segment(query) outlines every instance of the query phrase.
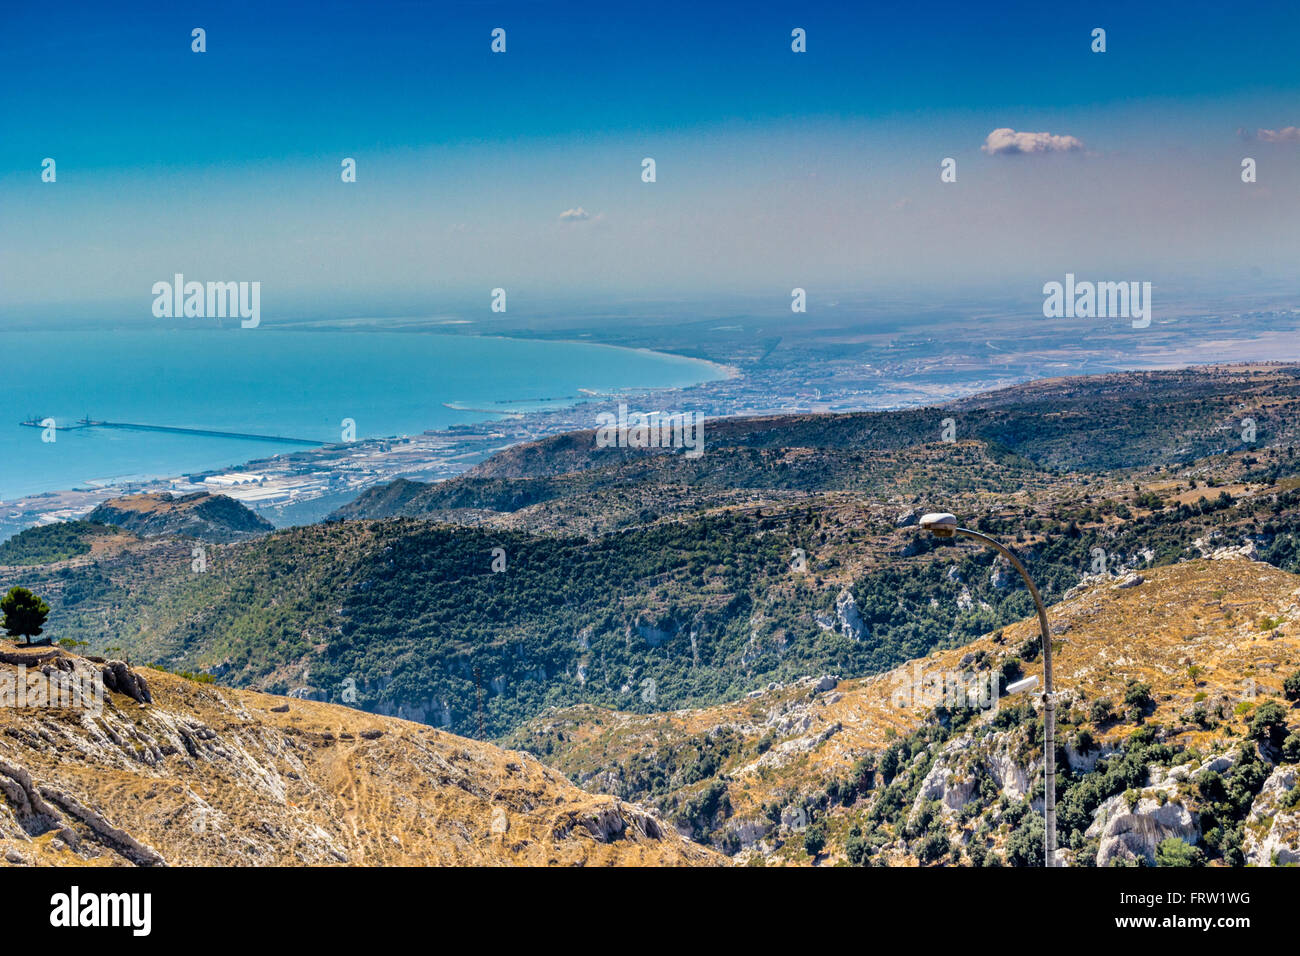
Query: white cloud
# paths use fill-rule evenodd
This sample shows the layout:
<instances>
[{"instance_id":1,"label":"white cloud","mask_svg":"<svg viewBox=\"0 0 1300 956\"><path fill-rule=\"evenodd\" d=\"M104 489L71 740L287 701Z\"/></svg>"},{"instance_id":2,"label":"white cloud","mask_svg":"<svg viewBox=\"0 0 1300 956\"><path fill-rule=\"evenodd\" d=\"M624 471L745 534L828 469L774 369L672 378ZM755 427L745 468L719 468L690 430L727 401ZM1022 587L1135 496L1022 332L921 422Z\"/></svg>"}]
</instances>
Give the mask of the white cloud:
<instances>
[{"instance_id":1,"label":"white cloud","mask_svg":"<svg viewBox=\"0 0 1300 956\"><path fill-rule=\"evenodd\" d=\"M1291 126L1276 130L1259 128L1253 136L1246 130L1239 130L1239 134L1245 139L1255 139L1261 142L1274 143L1300 143L1300 127Z\"/></svg>"},{"instance_id":2,"label":"white cloud","mask_svg":"<svg viewBox=\"0 0 1300 956\"><path fill-rule=\"evenodd\" d=\"M578 207L566 210L560 214L559 219L564 222L583 221L592 218L582 206Z\"/></svg>"},{"instance_id":3,"label":"white cloud","mask_svg":"<svg viewBox=\"0 0 1300 956\"><path fill-rule=\"evenodd\" d=\"M1025 154L1080 151L1084 148L1083 142L1074 136L1053 134L1046 132L1018 132L1009 128L999 128L989 133L981 150L990 155Z\"/></svg>"}]
</instances>

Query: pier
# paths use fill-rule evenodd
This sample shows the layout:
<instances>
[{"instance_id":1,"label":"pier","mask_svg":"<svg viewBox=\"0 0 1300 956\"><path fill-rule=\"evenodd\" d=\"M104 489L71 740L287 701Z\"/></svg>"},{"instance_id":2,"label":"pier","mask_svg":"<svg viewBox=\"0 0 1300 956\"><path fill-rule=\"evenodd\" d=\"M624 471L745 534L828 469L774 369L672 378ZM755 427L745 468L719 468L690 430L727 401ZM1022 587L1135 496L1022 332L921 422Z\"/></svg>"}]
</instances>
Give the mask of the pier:
<instances>
[{"instance_id":1,"label":"pier","mask_svg":"<svg viewBox=\"0 0 1300 956\"><path fill-rule=\"evenodd\" d=\"M90 428L111 428L179 434L198 436L263 441L318 447L327 444L322 441L282 436L234 432L206 429L139 423L131 423L93 420L87 417L79 420L73 425L54 425L56 431L66 431ZM45 428L43 420L34 418L20 423L24 427Z\"/></svg>"}]
</instances>

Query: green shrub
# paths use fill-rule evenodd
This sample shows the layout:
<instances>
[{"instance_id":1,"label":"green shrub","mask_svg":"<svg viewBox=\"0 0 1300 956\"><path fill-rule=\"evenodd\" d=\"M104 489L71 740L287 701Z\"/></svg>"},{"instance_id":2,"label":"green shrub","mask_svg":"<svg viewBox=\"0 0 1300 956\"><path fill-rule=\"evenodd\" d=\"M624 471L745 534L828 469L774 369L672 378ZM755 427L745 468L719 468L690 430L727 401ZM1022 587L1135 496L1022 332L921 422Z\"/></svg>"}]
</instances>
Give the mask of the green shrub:
<instances>
[{"instance_id":1,"label":"green shrub","mask_svg":"<svg viewBox=\"0 0 1300 956\"><path fill-rule=\"evenodd\" d=\"M1278 701L1266 700L1256 710L1251 720L1249 728L1252 738L1280 747L1286 735L1286 711Z\"/></svg>"},{"instance_id":2,"label":"green shrub","mask_svg":"<svg viewBox=\"0 0 1300 956\"><path fill-rule=\"evenodd\" d=\"M1044 823L1041 815L1037 813L1025 813L1019 825L1008 839L1006 849L1006 865L1017 867L1044 866Z\"/></svg>"},{"instance_id":3,"label":"green shrub","mask_svg":"<svg viewBox=\"0 0 1300 956\"><path fill-rule=\"evenodd\" d=\"M1285 678L1283 685L1285 697L1289 700L1300 700L1300 669Z\"/></svg>"},{"instance_id":4,"label":"green shrub","mask_svg":"<svg viewBox=\"0 0 1300 956\"><path fill-rule=\"evenodd\" d=\"M1162 867L1196 867L1205 866L1204 854L1201 849L1190 845L1181 838L1171 837L1164 840L1156 847L1156 865Z\"/></svg>"},{"instance_id":5,"label":"green shrub","mask_svg":"<svg viewBox=\"0 0 1300 956\"><path fill-rule=\"evenodd\" d=\"M945 834L932 833L923 840L916 852L917 858L922 864L930 864L939 862L951 853L951 844L949 839Z\"/></svg>"},{"instance_id":6,"label":"green shrub","mask_svg":"<svg viewBox=\"0 0 1300 956\"><path fill-rule=\"evenodd\" d=\"M1154 701L1151 695L1151 690L1148 684L1135 680L1128 680L1126 687L1124 701L1130 718L1139 722L1154 706Z\"/></svg>"},{"instance_id":7,"label":"green shrub","mask_svg":"<svg viewBox=\"0 0 1300 956\"><path fill-rule=\"evenodd\" d=\"M804 848L808 855L814 857L818 856L825 847L827 836L824 821L819 821L806 829L804 836Z\"/></svg>"},{"instance_id":8,"label":"green shrub","mask_svg":"<svg viewBox=\"0 0 1300 956\"><path fill-rule=\"evenodd\" d=\"M1113 721L1115 716L1112 702L1108 699L1104 698L1100 698L1093 702L1090 709L1090 718L1094 724L1100 727L1105 725Z\"/></svg>"}]
</instances>

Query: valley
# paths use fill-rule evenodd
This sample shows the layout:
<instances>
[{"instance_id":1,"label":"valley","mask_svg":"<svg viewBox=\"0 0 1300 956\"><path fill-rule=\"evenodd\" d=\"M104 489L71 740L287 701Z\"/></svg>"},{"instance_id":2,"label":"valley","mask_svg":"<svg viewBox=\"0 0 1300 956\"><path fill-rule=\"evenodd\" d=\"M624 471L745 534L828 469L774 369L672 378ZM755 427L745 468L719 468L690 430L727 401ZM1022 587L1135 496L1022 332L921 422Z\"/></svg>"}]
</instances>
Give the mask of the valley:
<instances>
[{"instance_id":1,"label":"valley","mask_svg":"<svg viewBox=\"0 0 1300 956\"><path fill-rule=\"evenodd\" d=\"M50 635L71 653L120 658L230 693L270 693L299 706L409 722L527 752L588 792L642 806L705 850L744 864L1028 864L1032 858L1036 771L1041 792L1041 730L1028 697L1003 698L993 711L917 690L932 675L1005 687L1039 667L1028 593L991 552L928 538L916 526L922 511L946 510L1017 549L1044 595L1060 642L1062 861L1076 866L1155 860L1158 844L1124 834L1166 832L1218 864L1285 862L1296 845L1287 794L1294 791L1289 675L1299 669L1300 366L1255 364L1042 380L932 406L884 412L709 419L701 457L675 449L599 447L592 431L571 432L505 450L446 482L397 481L366 491L319 524L259 531L237 512L169 526L132 516L129 528L86 520L28 530L0 546L0 589L21 583L51 603ZM146 512L176 507L134 499Z\"/></svg>"}]
</instances>

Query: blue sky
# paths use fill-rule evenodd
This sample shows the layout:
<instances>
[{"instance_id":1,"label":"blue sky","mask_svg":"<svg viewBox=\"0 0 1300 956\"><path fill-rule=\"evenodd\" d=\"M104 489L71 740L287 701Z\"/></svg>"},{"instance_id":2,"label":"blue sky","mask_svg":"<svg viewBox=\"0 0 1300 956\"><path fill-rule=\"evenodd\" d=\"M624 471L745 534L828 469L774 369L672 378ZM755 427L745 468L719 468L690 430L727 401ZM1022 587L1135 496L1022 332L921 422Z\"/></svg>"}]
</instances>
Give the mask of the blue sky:
<instances>
[{"instance_id":1,"label":"blue sky","mask_svg":"<svg viewBox=\"0 0 1300 956\"><path fill-rule=\"evenodd\" d=\"M1005 284L1009 287L1092 270L1117 278L1266 275L1296 277L1300 142L1259 142L1256 131L1300 127L1299 13L1295 4L888 4L720 4L278 3L133 3L126 13L95 4L9 5L0 45L0 315L73 307L110 315L148 306L151 282L171 276L261 280L267 303L333 313L460 311L505 285L518 303L531 297L777 292L795 285L856 289ZM1075 138L1081 148L1030 155L992 154L980 148L997 128ZM957 158L958 183L939 184L939 160ZM1257 158L1259 183L1240 183L1241 157ZM341 158L357 158L358 183L339 182ZM656 157L658 183L640 182L641 157ZM507 54L489 52L490 30L507 29ZM808 53L790 52L791 28L807 30ZM39 181L44 156L58 161L58 183ZM207 29L207 53L190 52L192 27ZM1107 29L1107 53L1090 52L1090 31Z\"/></svg>"}]
</instances>

